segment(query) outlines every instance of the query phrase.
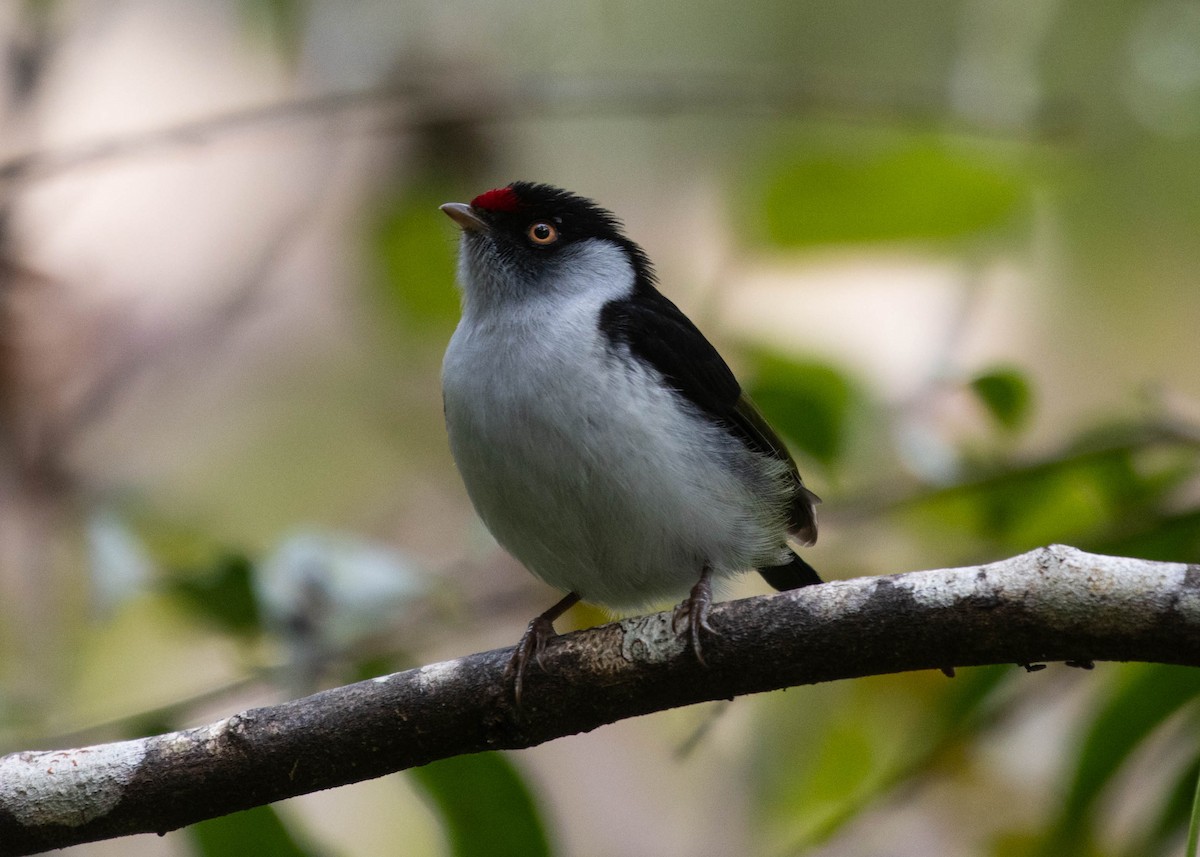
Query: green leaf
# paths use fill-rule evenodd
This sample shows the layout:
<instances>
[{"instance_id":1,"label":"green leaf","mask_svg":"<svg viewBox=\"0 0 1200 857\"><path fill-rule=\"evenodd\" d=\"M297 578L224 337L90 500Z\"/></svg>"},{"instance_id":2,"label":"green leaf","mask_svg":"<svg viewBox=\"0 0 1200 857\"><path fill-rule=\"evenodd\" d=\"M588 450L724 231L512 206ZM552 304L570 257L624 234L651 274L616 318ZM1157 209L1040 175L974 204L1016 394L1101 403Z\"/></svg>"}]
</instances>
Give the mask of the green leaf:
<instances>
[{"instance_id":1,"label":"green leaf","mask_svg":"<svg viewBox=\"0 0 1200 857\"><path fill-rule=\"evenodd\" d=\"M759 355L753 381L748 388L749 394L772 426L786 437L790 447L803 453L829 469L833 469L840 461L846 448L850 413L856 401L856 392L847 378L835 369L823 363L793 361L775 356Z\"/></svg>"},{"instance_id":2,"label":"green leaf","mask_svg":"<svg viewBox=\"0 0 1200 857\"><path fill-rule=\"evenodd\" d=\"M241 554L227 553L217 558L211 567L171 581L169 588L171 592L182 599L197 613L224 630L241 634L255 633L261 629L260 616L252 585L253 566L248 558Z\"/></svg>"},{"instance_id":3,"label":"green leaf","mask_svg":"<svg viewBox=\"0 0 1200 857\"><path fill-rule=\"evenodd\" d=\"M1024 178L978 151L955 147L934 136L894 136L876 143L819 142L798 146L794 143L773 158L777 165L768 169L761 195L763 216L755 237L765 237L769 244L786 247L821 244L896 241L938 241L958 238L994 228L1011 219L1024 197Z\"/></svg>"},{"instance_id":4,"label":"green leaf","mask_svg":"<svg viewBox=\"0 0 1200 857\"><path fill-rule=\"evenodd\" d=\"M1022 550L1052 542L1066 542L1094 552L1176 561L1192 561L1200 556L1200 515L1188 512L1174 516L1163 512L1175 504L1179 489L1200 473L1200 459L1194 451L1131 440L1116 442L1110 438L1104 447L1093 442L1072 445L1060 453L1038 462L997 468L990 459L973 478L917 496L909 507L921 524L946 531L971 534L984 540L982 548L989 552Z\"/></svg>"},{"instance_id":5,"label":"green leaf","mask_svg":"<svg viewBox=\"0 0 1200 857\"><path fill-rule=\"evenodd\" d=\"M380 284L385 309L409 329L450 329L456 323L459 312L459 298L455 283L455 270L458 229L438 210L438 205L446 201L447 195L433 188L410 191L381 214L374 230L373 248L384 278Z\"/></svg>"},{"instance_id":6,"label":"green leaf","mask_svg":"<svg viewBox=\"0 0 1200 857\"><path fill-rule=\"evenodd\" d=\"M272 807L264 806L197 823L185 829L197 857L242 857L251 853L256 857L314 857L319 852L300 845L287 829Z\"/></svg>"},{"instance_id":7,"label":"green leaf","mask_svg":"<svg viewBox=\"0 0 1200 857\"><path fill-rule=\"evenodd\" d=\"M755 821L767 853L802 853L831 836L890 784L889 773L906 758L911 744L912 728L924 715L918 696L889 693L891 682L886 678L807 689L814 692L780 698L776 717L783 719L762 724L754 773L757 780L754 806L760 817ZM880 698L885 698L894 705L879 705Z\"/></svg>"},{"instance_id":8,"label":"green leaf","mask_svg":"<svg viewBox=\"0 0 1200 857\"><path fill-rule=\"evenodd\" d=\"M755 760L759 835L768 843L765 853L807 854L814 844L826 841L854 819L862 818L869 806L897 793L899 786L956 757L958 749L988 725L1006 705L998 691L1018 671L1011 666L962 669L952 681L935 672L899 677L873 677L838 687L807 688L803 699L779 703L775 715L762 724L761 758Z\"/></svg>"},{"instance_id":9,"label":"green leaf","mask_svg":"<svg viewBox=\"0 0 1200 857\"><path fill-rule=\"evenodd\" d=\"M1165 561L1195 562L1200 559L1200 510L1193 510L1177 515L1158 515L1136 532L1123 534L1117 537L1099 541L1095 546L1087 545L1085 549L1118 555Z\"/></svg>"},{"instance_id":10,"label":"green leaf","mask_svg":"<svg viewBox=\"0 0 1200 857\"><path fill-rule=\"evenodd\" d=\"M1013 368L999 368L978 376L971 381L969 386L999 425L1006 430L1014 431L1026 424L1031 408L1032 395L1030 385L1024 374Z\"/></svg>"},{"instance_id":11,"label":"green leaf","mask_svg":"<svg viewBox=\"0 0 1200 857\"><path fill-rule=\"evenodd\" d=\"M454 857L548 857L551 852L541 817L532 794L519 773L504 756L497 753L482 753L445 759L410 771L415 783L427 796L441 818Z\"/></svg>"},{"instance_id":12,"label":"green leaf","mask_svg":"<svg viewBox=\"0 0 1200 857\"><path fill-rule=\"evenodd\" d=\"M298 55L301 44L308 7L308 0L241 0L242 11L253 33L264 37L289 60L294 60Z\"/></svg>"},{"instance_id":13,"label":"green leaf","mask_svg":"<svg viewBox=\"0 0 1200 857\"><path fill-rule=\"evenodd\" d=\"M1178 834L1182 830L1196 824L1197 799L1200 795L1200 758L1192 760L1179 774L1174 783L1162 799L1158 801L1158 811L1144 831L1137 836L1133 845L1125 849L1125 857L1146 857L1171 854Z\"/></svg>"},{"instance_id":14,"label":"green leaf","mask_svg":"<svg viewBox=\"0 0 1200 857\"><path fill-rule=\"evenodd\" d=\"M1085 854L1092 837L1095 809L1101 794L1128 759L1162 722L1200 694L1200 671L1194 668L1155 664L1129 667L1129 679L1122 683L1102 707L1090 726L1080 749L1073 776L1058 820L1045 841L1041 854L1056 857Z\"/></svg>"},{"instance_id":15,"label":"green leaf","mask_svg":"<svg viewBox=\"0 0 1200 857\"><path fill-rule=\"evenodd\" d=\"M1186 857L1196 857L1198 846L1200 842L1200 770L1194 765L1188 772L1195 781L1196 785L1194 790L1188 828L1186 850Z\"/></svg>"},{"instance_id":16,"label":"green leaf","mask_svg":"<svg viewBox=\"0 0 1200 857\"><path fill-rule=\"evenodd\" d=\"M934 720L931 724L935 732L934 741L944 741L946 736L968 732L976 728L985 718L985 712L993 706L998 692L1018 671L1007 665L988 666L957 669L955 677L941 697L934 710Z\"/></svg>"},{"instance_id":17,"label":"green leaf","mask_svg":"<svg viewBox=\"0 0 1200 857\"><path fill-rule=\"evenodd\" d=\"M390 674L413 666L419 662L402 654L389 653L387 654L374 654L357 660L349 671L347 681L352 682L363 681Z\"/></svg>"}]
</instances>

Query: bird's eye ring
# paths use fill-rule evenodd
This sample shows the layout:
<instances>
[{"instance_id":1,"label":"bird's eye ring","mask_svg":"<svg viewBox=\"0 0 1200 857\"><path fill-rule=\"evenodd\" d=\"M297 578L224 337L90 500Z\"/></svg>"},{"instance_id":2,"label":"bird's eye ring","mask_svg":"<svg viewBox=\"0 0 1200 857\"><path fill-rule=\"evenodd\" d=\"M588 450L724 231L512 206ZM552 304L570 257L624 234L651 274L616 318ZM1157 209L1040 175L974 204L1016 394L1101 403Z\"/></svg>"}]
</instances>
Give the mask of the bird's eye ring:
<instances>
[{"instance_id":1,"label":"bird's eye ring","mask_svg":"<svg viewBox=\"0 0 1200 857\"><path fill-rule=\"evenodd\" d=\"M543 246L551 245L557 241L559 236L558 230L550 223L543 221L539 221L532 224L528 229L526 234L530 241L536 245Z\"/></svg>"}]
</instances>

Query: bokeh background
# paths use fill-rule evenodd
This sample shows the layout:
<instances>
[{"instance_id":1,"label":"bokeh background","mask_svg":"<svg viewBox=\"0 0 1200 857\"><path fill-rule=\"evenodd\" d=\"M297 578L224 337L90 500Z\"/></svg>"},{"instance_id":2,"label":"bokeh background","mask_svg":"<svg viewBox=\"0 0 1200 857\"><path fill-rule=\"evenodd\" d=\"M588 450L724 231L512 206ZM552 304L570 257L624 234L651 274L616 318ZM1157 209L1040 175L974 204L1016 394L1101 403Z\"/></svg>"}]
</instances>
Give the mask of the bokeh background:
<instances>
[{"instance_id":1,"label":"bokeh background","mask_svg":"<svg viewBox=\"0 0 1200 857\"><path fill-rule=\"evenodd\" d=\"M527 620L557 598L498 550L473 516L449 458L441 422L438 362L458 314L453 279L456 229L435 207L520 178L564 185L617 211L657 264L665 291L709 333L793 447L808 482L824 499L821 543L806 556L831 579L994 560L1052 542L1147 558L1200 562L1200 4L1189 0L901 0L830 3L484 3L467 0L8 0L0 15L0 752L112 740L192 725L338 683L515 642ZM1150 855L1178 853L1200 763L1195 670L1099 663L1092 672L1056 664L1031 673L1015 665L843 682L653 715L515 754L471 756L188 828L68 850L87 855L882 855ZM578 608L561 625L594 625L604 614ZM764 592L749 576L729 596Z\"/></svg>"}]
</instances>

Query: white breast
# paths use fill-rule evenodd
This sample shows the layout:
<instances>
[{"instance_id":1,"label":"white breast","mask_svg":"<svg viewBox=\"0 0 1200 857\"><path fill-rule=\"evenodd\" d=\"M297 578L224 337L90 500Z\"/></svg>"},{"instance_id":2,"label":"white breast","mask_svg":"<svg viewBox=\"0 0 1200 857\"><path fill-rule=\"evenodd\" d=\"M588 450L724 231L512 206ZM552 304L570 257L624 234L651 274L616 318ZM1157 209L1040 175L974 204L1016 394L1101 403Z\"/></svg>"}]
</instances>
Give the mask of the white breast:
<instances>
[{"instance_id":1,"label":"white breast","mask_svg":"<svg viewBox=\"0 0 1200 857\"><path fill-rule=\"evenodd\" d=\"M446 416L452 452L476 509L497 540L536 575L562 590L577 592L586 600L615 607L636 607L685 593L708 564L718 575L785 561L785 465L751 454L721 429L708 423L677 394L664 388L657 373L627 353L614 353L596 324L602 305L632 289L633 271L617 247L600 243L585 246L579 269L593 272L592 278L571 277L572 291L550 290L518 305L484 306L470 300L445 356L443 375Z\"/></svg>"}]
</instances>

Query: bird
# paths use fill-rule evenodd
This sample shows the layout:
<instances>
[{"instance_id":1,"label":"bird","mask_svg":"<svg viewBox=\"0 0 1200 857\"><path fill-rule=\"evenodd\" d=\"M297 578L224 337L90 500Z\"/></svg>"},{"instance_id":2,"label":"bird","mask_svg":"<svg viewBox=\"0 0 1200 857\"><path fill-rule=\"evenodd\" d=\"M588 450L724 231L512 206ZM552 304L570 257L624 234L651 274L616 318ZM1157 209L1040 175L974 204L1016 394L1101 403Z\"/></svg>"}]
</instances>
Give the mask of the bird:
<instances>
[{"instance_id":1,"label":"bird","mask_svg":"<svg viewBox=\"0 0 1200 857\"><path fill-rule=\"evenodd\" d=\"M723 358L687 316L659 290L653 265L642 248L627 237L621 220L592 200L548 184L519 181L479 194L469 203L447 203L439 207L460 229L457 275L462 314L444 355L441 379L450 450L472 505L497 542L537 577L567 595L531 621L509 661L518 707L529 662L540 660L556 619L581 600L622 612L682 597L671 624L704 665L703 635L715 633L708 621L714 582L754 568L777 591L822 583L820 576L790 545L817 542L816 495L805 485L785 444L748 397Z\"/></svg>"}]
</instances>

